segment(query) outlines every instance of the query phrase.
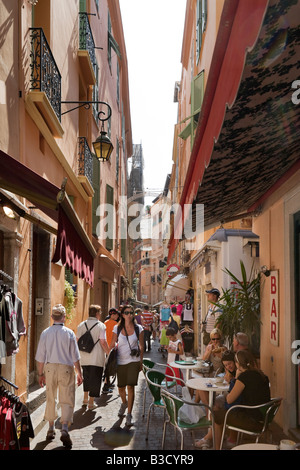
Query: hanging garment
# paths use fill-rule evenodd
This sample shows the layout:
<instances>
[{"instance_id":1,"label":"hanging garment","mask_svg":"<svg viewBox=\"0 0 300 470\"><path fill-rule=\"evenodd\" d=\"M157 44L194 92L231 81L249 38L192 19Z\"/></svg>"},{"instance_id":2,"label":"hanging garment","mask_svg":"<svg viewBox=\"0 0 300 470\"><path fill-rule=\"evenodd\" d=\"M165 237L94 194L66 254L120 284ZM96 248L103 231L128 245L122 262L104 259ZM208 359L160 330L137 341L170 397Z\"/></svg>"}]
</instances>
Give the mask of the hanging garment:
<instances>
[{"instance_id":1,"label":"hanging garment","mask_svg":"<svg viewBox=\"0 0 300 470\"><path fill-rule=\"evenodd\" d=\"M185 303L184 305L183 312L183 321L193 321L193 304L189 303Z\"/></svg>"},{"instance_id":2,"label":"hanging garment","mask_svg":"<svg viewBox=\"0 0 300 470\"><path fill-rule=\"evenodd\" d=\"M26 334L26 330L24 321L23 317L22 302L15 294L10 291L4 293L6 308L6 324L5 335L6 355L10 356L17 353L19 350L19 342L20 336Z\"/></svg>"},{"instance_id":3,"label":"hanging garment","mask_svg":"<svg viewBox=\"0 0 300 470\"><path fill-rule=\"evenodd\" d=\"M188 330L184 329L181 330L181 335L183 342L184 352L190 352L193 350L194 340L194 334L193 330L189 329Z\"/></svg>"}]
</instances>

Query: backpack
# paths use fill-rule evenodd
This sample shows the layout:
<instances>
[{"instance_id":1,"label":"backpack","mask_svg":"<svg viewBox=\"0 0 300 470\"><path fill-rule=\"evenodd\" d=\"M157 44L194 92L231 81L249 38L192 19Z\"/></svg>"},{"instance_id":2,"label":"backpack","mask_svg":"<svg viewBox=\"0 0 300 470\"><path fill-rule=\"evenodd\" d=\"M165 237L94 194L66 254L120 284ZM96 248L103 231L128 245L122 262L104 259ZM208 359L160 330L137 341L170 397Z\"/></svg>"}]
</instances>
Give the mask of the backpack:
<instances>
[{"instance_id":1,"label":"backpack","mask_svg":"<svg viewBox=\"0 0 300 470\"><path fill-rule=\"evenodd\" d=\"M172 315L171 316L171 320L168 326L168 328L173 328L176 334L178 333L179 329L177 322L175 321Z\"/></svg>"},{"instance_id":2,"label":"backpack","mask_svg":"<svg viewBox=\"0 0 300 470\"><path fill-rule=\"evenodd\" d=\"M88 329L87 324L87 322L85 322L85 326L87 330L78 340L78 346L79 350L84 352L91 353L94 347L97 343L100 340L98 339L95 344L92 336L90 332L98 323L98 322L93 325L90 329Z\"/></svg>"}]
</instances>

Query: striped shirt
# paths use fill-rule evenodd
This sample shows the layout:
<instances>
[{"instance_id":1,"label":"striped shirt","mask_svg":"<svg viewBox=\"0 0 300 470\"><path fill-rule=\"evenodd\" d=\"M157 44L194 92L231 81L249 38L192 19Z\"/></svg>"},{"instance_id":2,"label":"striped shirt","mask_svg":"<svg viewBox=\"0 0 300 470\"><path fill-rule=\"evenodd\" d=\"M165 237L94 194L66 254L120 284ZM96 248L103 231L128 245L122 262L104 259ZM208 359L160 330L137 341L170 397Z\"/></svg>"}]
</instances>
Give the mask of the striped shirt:
<instances>
[{"instance_id":1,"label":"striped shirt","mask_svg":"<svg viewBox=\"0 0 300 470\"><path fill-rule=\"evenodd\" d=\"M149 330L152 328L150 328L153 322L153 315L152 313L148 311L144 311L142 315L144 320L144 328L145 330Z\"/></svg>"}]
</instances>

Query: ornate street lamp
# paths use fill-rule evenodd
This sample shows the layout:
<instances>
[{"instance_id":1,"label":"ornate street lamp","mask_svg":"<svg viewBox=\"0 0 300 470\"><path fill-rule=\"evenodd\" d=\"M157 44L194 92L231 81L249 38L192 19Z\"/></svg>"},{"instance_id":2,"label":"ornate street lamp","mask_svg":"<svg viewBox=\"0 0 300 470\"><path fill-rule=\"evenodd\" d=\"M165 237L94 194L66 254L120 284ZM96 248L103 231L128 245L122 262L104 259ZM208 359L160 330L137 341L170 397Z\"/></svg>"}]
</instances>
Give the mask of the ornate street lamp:
<instances>
[{"instance_id":1,"label":"ornate street lamp","mask_svg":"<svg viewBox=\"0 0 300 470\"><path fill-rule=\"evenodd\" d=\"M102 123L100 134L99 136L93 144L94 149L97 159L102 162L109 161L112 152L114 147L104 129L104 122L108 120L111 116L112 112L110 105L108 103L100 101L84 101L80 102L74 101L62 101L63 104L75 104L79 105L71 109L62 113L62 115L72 111L80 107L85 107L85 109L89 109L92 104L101 104L107 106L109 112L100 111L98 114L98 118Z\"/></svg>"}]
</instances>

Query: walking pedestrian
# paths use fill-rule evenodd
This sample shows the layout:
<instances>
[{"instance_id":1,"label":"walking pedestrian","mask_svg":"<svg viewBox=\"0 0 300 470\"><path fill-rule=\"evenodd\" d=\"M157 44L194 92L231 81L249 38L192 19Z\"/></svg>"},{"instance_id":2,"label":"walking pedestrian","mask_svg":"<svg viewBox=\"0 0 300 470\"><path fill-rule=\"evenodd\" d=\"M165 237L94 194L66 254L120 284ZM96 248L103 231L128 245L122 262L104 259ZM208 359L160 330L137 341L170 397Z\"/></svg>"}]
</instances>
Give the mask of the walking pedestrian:
<instances>
[{"instance_id":1,"label":"walking pedestrian","mask_svg":"<svg viewBox=\"0 0 300 470\"><path fill-rule=\"evenodd\" d=\"M151 336L152 330L153 316L152 312L149 311L149 306L145 306L144 309L142 316L143 316L144 328L144 348L145 352L147 351L151 351Z\"/></svg>"},{"instance_id":2,"label":"walking pedestrian","mask_svg":"<svg viewBox=\"0 0 300 470\"><path fill-rule=\"evenodd\" d=\"M106 338L108 346L110 346L112 340L113 330L114 326L117 325L120 317L120 315L119 311L115 308L110 308L108 318L106 319L104 323L106 328ZM102 391L105 394L110 393L112 392L110 380L110 377L106 370L104 372L105 380L104 385Z\"/></svg>"},{"instance_id":3,"label":"walking pedestrian","mask_svg":"<svg viewBox=\"0 0 300 470\"><path fill-rule=\"evenodd\" d=\"M75 379L74 366L76 370L78 386L82 384L83 379L81 370L79 350L77 344L76 337L73 331L64 325L66 317L66 311L64 305L58 304L53 307L52 312L53 325L44 330L41 334L36 354L37 368L40 387L46 386L46 401L45 418L49 423L49 428L47 434L47 439L54 439L55 435L54 422L57 416L56 411L56 399L58 390L59 403L61 410L61 417L62 429L60 438L64 446L69 447L73 446L69 434L69 423L72 423L75 403Z\"/></svg>"},{"instance_id":4,"label":"walking pedestrian","mask_svg":"<svg viewBox=\"0 0 300 470\"><path fill-rule=\"evenodd\" d=\"M142 326L137 324L134 319L134 309L129 305L125 305L121 311L121 319L118 325L114 326L112 342L109 349L113 349L118 341L118 356L117 378L119 394L122 401L119 411L118 416L123 416L127 408L126 425L131 427L132 423L132 411L134 402L135 386L137 385L139 373L142 369L142 365L144 348L144 331ZM126 397L126 387L127 389L127 400Z\"/></svg>"},{"instance_id":5,"label":"walking pedestrian","mask_svg":"<svg viewBox=\"0 0 300 470\"><path fill-rule=\"evenodd\" d=\"M89 308L89 316L87 320L80 323L77 328L77 340L85 334L89 329L93 340L94 346L91 352L80 351L82 371L83 371L83 384L84 394L83 405L87 405L90 410L94 408L96 405L94 400L100 396L101 385L105 360L105 353L109 354L109 348L106 339L106 326L100 321L101 315L101 306L97 305L91 305Z\"/></svg>"}]
</instances>

